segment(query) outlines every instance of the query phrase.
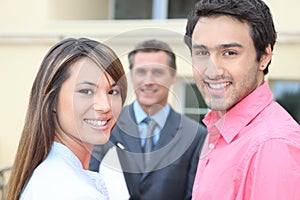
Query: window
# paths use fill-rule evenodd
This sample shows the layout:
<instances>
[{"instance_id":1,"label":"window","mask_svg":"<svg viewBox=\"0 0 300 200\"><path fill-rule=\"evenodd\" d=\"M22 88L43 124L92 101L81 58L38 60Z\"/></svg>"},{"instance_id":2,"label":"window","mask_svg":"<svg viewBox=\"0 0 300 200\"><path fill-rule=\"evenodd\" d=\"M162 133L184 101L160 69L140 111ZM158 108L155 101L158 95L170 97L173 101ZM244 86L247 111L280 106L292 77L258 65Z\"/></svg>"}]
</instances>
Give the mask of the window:
<instances>
[{"instance_id":1,"label":"window","mask_svg":"<svg viewBox=\"0 0 300 200\"><path fill-rule=\"evenodd\" d=\"M187 15L194 6L194 4L198 1L196 0L179 0L181 1L175 0L169 0L168 13L168 18L172 19L173 18L186 18L187 16Z\"/></svg>"},{"instance_id":2,"label":"window","mask_svg":"<svg viewBox=\"0 0 300 200\"><path fill-rule=\"evenodd\" d=\"M152 15L152 0L115 0L114 9L114 19L151 19Z\"/></svg>"},{"instance_id":3,"label":"window","mask_svg":"<svg viewBox=\"0 0 300 200\"><path fill-rule=\"evenodd\" d=\"M298 123L300 123L300 81L284 81L276 80L274 81L270 81L270 85L272 90L273 91L275 100L285 108Z\"/></svg>"},{"instance_id":4,"label":"window","mask_svg":"<svg viewBox=\"0 0 300 200\"><path fill-rule=\"evenodd\" d=\"M114 19L151 19L182 18L186 18L188 13L194 6L197 0L179 0L181 1L175 0L114 0L114 7L112 8L114 13L113 16Z\"/></svg>"},{"instance_id":5,"label":"window","mask_svg":"<svg viewBox=\"0 0 300 200\"><path fill-rule=\"evenodd\" d=\"M185 94L184 99L185 105L184 114L189 117L201 123L202 123L202 120L207 113L208 113L208 109L203 99L201 94L198 89L195 83L187 84L189 83L185 84Z\"/></svg>"}]
</instances>

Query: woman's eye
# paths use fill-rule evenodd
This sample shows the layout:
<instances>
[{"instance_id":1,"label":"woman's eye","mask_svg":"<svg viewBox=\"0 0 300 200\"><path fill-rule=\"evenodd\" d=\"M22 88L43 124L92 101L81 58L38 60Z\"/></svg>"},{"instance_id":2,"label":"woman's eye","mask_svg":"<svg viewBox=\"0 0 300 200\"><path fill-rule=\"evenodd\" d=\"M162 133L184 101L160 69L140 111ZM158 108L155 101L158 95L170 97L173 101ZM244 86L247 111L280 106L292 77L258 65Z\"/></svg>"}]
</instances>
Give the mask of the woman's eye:
<instances>
[{"instance_id":1,"label":"woman's eye","mask_svg":"<svg viewBox=\"0 0 300 200\"><path fill-rule=\"evenodd\" d=\"M108 94L112 95L116 95L120 94L120 91L116 89L113 89L109 91Z\"/></svg>"},{"instance_id":2,"label":"woman's eye","mask_svg":"<svg viewBox=\"0 0 300 200\"><path fill-rule=\"evenodd\" d=\"M95 93L90 89L81 89L79 92L83 94L86 94L91 95Z\"/></svg>"}]
</instances>

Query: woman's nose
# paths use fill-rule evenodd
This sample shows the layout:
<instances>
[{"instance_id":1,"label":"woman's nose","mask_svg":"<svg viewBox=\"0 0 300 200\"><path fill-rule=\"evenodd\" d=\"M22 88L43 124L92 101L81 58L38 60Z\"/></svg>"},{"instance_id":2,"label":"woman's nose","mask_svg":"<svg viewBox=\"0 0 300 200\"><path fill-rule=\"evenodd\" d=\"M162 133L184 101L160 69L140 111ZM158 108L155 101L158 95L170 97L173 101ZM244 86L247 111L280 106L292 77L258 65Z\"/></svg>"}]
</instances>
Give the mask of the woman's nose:
<instances>
[{"instance_id":1,"label":"woman's nose","mask_svg":"<svg viewBox=\"0 0 300 200\"><path fill-rule=\"evenodd\" d=\"M108 112L111 108L111 101L108 95L95 95L94 98L94 102L93 107L95 111Z\"/></svg>"}]
</instances>

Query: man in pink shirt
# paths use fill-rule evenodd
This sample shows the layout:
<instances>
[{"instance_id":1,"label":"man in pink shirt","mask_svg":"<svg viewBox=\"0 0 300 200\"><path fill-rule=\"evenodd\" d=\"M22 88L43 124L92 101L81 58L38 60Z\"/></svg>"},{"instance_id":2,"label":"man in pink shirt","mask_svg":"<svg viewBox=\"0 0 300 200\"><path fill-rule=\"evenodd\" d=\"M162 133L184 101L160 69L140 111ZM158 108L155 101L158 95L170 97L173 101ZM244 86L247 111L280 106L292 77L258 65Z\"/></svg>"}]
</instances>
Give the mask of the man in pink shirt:
<instances>
[{"instance_id":1,"label":"man in pink shirt","mask_svg":"<svg viewBox=\"0 0 300 200\"><path fill-rule=\"evenodd\" d=\"M264 77L268 72L268 68L272 58L272 53L276 38L276 33L270 11L267 5L260 0L200 0L188 17L185 40L191 51L194 77L197 85L207 105L211 110L204 119L209 133L201 153L193 189L193 200L200 200L300 200L300 126L282 107L273 100L273 95Z\"/></svg>"}]
</instances>

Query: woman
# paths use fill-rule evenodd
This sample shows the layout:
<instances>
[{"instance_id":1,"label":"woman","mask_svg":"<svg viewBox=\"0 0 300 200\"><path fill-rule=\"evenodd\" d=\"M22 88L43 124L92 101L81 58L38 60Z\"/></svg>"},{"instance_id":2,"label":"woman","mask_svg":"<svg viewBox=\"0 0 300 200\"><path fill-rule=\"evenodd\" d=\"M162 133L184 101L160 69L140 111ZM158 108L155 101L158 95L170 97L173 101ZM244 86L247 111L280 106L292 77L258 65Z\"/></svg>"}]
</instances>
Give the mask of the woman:
<instances>
[{"instance_id":1,"label":"woman","mask_svg":"<svg viewBox=\"0 0 300 200\"><path fill-rule=\"evenodd\" d=\"M7 190L7 200L24 199L86 199L108 199L107 191L98 173L87 170L92 149L94 144L103 144L108 141L110 134L126 98L127 84L123 67L119 59L111 49L103 44L86 38L76 39L69 38L62 41L53 46L45 57L36 76L31 92L27 114L25 122Z\"/></svg>"}]
</instances>

